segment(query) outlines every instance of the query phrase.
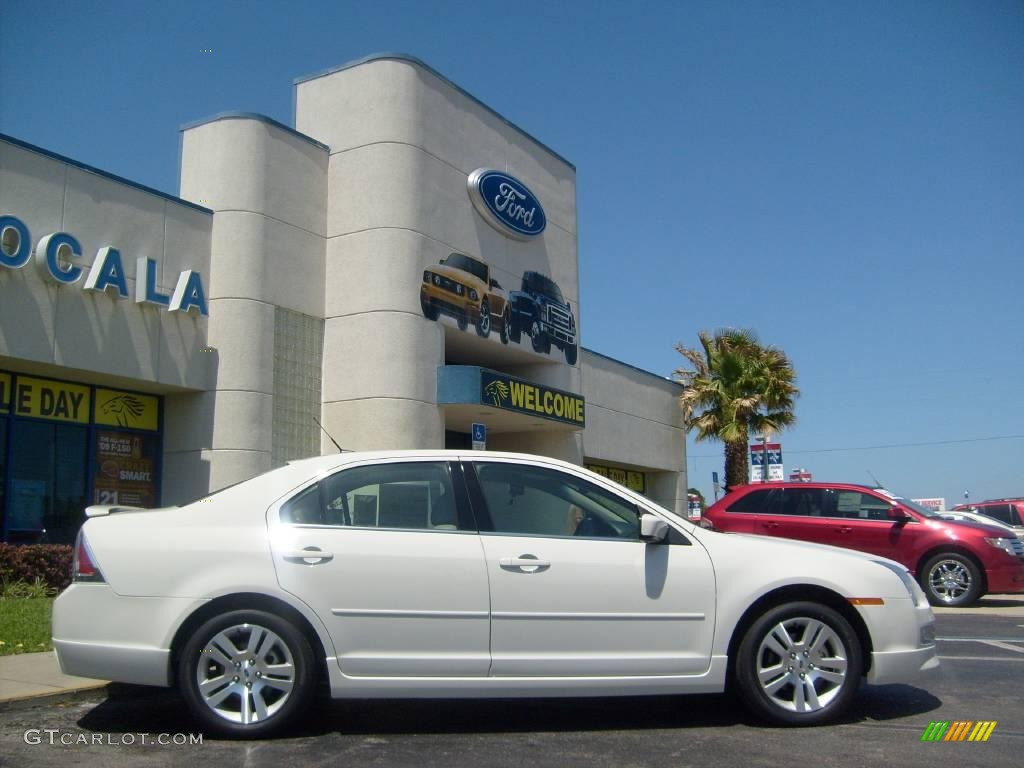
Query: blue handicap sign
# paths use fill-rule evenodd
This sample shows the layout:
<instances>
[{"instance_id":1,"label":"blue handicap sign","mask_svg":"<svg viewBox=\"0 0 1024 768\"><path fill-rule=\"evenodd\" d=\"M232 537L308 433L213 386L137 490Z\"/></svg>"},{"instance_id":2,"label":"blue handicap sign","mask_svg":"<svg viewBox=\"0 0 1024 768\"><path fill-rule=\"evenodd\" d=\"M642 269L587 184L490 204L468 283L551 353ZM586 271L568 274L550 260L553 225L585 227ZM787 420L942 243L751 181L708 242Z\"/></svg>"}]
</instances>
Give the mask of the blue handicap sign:
<instances>
[{"instance_id":1,"label":"blue handicap sign","mask_svg":"<svg viewBox=\"0 0 1024 768\"><path fill-rule=\"evenodd\" d=\"M481 443L486 442L486 425L481 423L472 423L472 441Z\"/></svg>"}]
</instances>

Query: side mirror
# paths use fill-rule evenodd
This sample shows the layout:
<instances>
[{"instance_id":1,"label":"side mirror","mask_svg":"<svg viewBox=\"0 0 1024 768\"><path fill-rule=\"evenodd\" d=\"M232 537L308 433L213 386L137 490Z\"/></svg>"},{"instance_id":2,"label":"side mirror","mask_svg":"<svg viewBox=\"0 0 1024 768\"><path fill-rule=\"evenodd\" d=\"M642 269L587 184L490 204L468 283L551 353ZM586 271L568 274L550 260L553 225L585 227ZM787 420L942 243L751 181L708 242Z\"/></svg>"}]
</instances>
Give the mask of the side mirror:
<instances>
[{"instance_id":1,"label":"side mirror","mask_svg":"<svg viewBox=\"0 0 1024 768\"><path fill-rule=\"evenodd\" d=\"M497 280L492 278L490 281L490 287L493 289L501 289L501 285L500 284Z\"/></svg>"},{"instance_id":2,"label":"side mirror","mask_svg":"<svg viewBox=\"0 0 1024 768\"><path fill-rule=\"evenodd\" d=\"M904 522L911 519L910 515L906 511L905 509L897 505L889 508L888 513L889 519L899 522Z\"/></svg>"},{"instance_id":3,"label":"side mirror","mask_svg":"<svg viewBox=\"0 0 1024 768\"><path fill-rule=\"evenodd\" d=\"M646 513L641 515L640 520L640 539L649 543L662 543L667 539L669 531L669 524L653 514Z\"/></svg>"}]
</instances>

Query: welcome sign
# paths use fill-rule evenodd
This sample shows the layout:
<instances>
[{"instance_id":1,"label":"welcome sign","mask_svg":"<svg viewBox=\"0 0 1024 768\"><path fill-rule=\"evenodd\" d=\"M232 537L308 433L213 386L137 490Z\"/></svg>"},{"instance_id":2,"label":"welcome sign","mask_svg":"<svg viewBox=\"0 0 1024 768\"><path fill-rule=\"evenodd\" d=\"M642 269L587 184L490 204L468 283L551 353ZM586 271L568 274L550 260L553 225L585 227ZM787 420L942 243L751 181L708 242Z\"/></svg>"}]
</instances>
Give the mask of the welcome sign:
<instances>
[{"instance_id":1,"label":"welcome sign","mask_svg":"<svg viewBox=\"0 0 1024 768\"><path fill-rule=\"evenodd\" d=\"M488 370L482 370L480 379L481 385L481 403L505 410L509 410L575 425L581 427L585 427L585 399L578 395L547 387Z\"/></svg>"}]
</instances>

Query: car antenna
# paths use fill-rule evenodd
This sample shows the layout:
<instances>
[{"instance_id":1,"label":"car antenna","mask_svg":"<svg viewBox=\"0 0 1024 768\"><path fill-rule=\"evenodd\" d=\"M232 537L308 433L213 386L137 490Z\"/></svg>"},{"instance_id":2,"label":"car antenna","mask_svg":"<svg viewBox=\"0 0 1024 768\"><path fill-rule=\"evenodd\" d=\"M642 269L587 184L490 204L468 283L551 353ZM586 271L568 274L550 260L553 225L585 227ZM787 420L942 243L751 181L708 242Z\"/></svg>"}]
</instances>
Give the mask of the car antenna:
<instances>
[{"instance_id":1,"label":"car antenna","mask_svg":"<svg viewBox=\"0 0 1024 768\"><path fill-rule=\"evenodd\" d=\"M340 453L344 453L345 451L337 442L331 435L317 418L313 416L314 421L327 436L336 447Z\"/></svg>"},{"instance_id":2,"label":"car antenna","mask_svg":"<svg viewBox=\"0 0 1024 768\"><path fill-rule=\"evenodd\" d=\"M886 487L881 483L878 480L868 468L867 472L872 479L875 483L876 487L881 488Z\"/></svg>"}]
</instances>

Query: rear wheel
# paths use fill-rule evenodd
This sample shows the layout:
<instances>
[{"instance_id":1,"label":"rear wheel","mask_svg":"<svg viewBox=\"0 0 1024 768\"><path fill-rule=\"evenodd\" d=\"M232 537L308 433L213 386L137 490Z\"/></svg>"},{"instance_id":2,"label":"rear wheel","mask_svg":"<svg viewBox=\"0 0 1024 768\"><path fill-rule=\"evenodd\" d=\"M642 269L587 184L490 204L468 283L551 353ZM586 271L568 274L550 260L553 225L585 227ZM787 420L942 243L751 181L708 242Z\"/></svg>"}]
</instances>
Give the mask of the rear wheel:
<instances>
[{"instance_id":1,"label":"rear wheel","mask_svg":"<svg viewBox=\"0 0 1024 768\"><path fill-rule=\"evenodd\" d=\"M963 555L950 552L937 555L929 560L920 571L920 583L930 602L934 606L956 607L969 605L975 602L982 596L982 576L979 568L971 559Z\"/></svg>"},{"instance_id":2,"label":"rear wheel","mask_svg":"<svg viewBox=\"0 0 1024 768\"><path fill-rule=\"evenodd\" d=\"M199 627L183 648L177 669L179 686L192 712L206 730L230 737L250 738L267 736L283 728L307 706L314 689L315 660L309 643L305 636L289 622L273 614L256 610L236 610L212 618Z\"/></svg>"},{"instance_id":3,"label":"rear wheel","mask_svg":"<svg viewBox=\"0 0 1024 768\"><path fill-rule=\"evenodd\" d=\"M836 719L850 705L859 684L863 666L860 643L852 627L844 617L826 605L810 602L787 603L770 609L754 622L745 634L739 646L735 663L735 678L742 702L754 715L781 725L802 726L816 725Z\"/></svg>"}]
</instances>

